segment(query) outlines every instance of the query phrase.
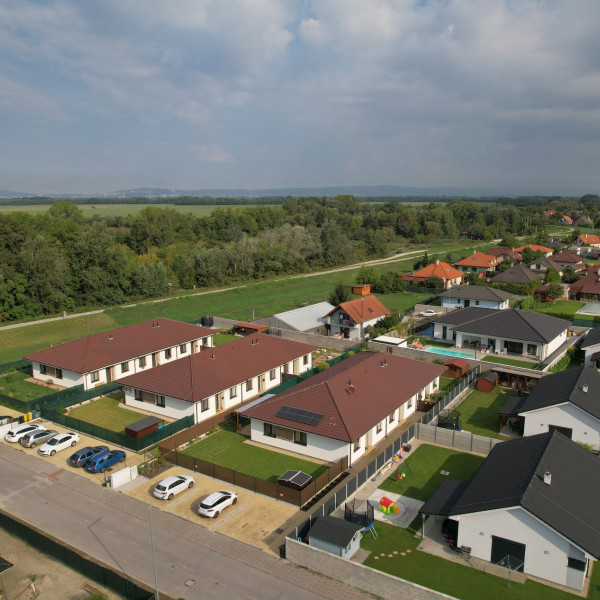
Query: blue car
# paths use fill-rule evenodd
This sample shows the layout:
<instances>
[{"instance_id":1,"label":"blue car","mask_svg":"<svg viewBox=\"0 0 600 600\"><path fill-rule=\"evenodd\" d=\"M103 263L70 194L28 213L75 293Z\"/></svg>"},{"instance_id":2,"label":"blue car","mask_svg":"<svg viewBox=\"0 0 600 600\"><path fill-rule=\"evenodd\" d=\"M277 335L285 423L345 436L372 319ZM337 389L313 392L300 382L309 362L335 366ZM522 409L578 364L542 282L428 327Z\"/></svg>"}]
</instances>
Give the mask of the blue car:
<instances>
[{"instance_id":1,"label":"blue car","mask_svg":"<svg viewBox=\"0 0 600 600\"><path fill-rule=\"evenodd\" d=\"M87 471L91 473L104 473L107 469L120 462L124 462L126 458L126 453L120 450L109 450L111 451L104 452L92 457L85 463L84 468Z\"/></svg>"}]
</instances>

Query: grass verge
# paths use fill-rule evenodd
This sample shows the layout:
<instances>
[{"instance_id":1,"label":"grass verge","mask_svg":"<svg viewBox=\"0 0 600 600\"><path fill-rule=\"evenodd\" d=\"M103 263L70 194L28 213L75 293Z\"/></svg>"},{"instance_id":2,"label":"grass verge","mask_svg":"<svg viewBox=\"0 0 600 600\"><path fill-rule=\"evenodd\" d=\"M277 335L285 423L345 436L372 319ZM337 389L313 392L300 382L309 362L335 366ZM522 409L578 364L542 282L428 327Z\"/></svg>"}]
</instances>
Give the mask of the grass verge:
<instances>
[{"instance_id":1,"label":"grass verge","mask_svg":"<svg viewBox=\"0 0 600 600\"><path fill-rule=\"evenodd\" d=\"M462 425L463 429L471 433L488 437L505 440L511 438L498 433L498 411L509 396L514 394L497 386L492 392L473 391L460 405L458 409L461 415Z\"/></svg>"}]
</instances>

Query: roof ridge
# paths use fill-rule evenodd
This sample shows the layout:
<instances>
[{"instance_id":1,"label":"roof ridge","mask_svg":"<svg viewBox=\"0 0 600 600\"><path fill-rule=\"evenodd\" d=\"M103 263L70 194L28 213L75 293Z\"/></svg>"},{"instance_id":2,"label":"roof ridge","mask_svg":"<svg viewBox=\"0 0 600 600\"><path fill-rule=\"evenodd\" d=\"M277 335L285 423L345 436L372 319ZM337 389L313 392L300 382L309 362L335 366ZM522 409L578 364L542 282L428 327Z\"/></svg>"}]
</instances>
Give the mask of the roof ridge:
<instances>
[{"instance_id":1,"label":"roof ridge","mask_svg":"<svg viewBox=\"0 0 600 600\"><path fill-rule=\"evenodd\" d=\"M329 385L331 380L327 380L322 383L325 383L327 391L329 395L336 410L339 420L342 425L344 430L347 435L348 439L352 439L352 438L345 421L342 416L338 404L334 395Z\"/></svg>"},{"instance_id":2,"label":"roof ridge","mask_svg":"<svg viewBox=\"0 0 600 600\"><path fill-rule=\"evenodd\" d=\"M79 365L79 370L83 371L89 347L91 335L87 335L85 339L85 345L84 350L82 354L81 361Z\"/></svg>"}]
</instances>

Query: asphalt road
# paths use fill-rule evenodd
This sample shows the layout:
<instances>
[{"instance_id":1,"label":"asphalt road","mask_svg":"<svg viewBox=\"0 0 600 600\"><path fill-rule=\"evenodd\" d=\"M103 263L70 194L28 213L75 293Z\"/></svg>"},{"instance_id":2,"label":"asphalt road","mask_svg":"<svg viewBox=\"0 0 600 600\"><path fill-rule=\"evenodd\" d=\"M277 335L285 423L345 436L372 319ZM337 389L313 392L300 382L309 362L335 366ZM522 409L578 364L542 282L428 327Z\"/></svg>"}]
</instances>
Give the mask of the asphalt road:
<instances>
[{"instance_id":1,"label":"asphalt road","mask_svg":"<svg viewBox=\"0 0 600 600\"><path fill-rule=\"evenodd\" d=\"M58 538L111 566L116 570L153 587L154 577L148 505L112 490L107 490L72 473L56 471L56 467L34 456L23 454L2 443L0 447L0 506L4 511L30 523L51 536ZM245 544L210 531L203 527L153 508L151 516L158 589L176 598L218 600L233 598L243 600L315 600L325 598L365 599L370 595L336 581L306 571Z\"/></svg>"}]
</instances>

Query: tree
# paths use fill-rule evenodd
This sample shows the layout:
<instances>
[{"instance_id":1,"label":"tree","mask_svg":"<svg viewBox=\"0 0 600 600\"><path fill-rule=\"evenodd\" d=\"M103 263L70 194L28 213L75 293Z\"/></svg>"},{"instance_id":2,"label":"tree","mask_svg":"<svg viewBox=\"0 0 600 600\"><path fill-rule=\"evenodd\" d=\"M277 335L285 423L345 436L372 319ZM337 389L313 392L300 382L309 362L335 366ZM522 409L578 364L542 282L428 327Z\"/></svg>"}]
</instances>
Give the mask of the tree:
<instances>
[{"instance_id":1,"label":"tree","mask_svg":"<svg viewBox=\"0 0 600 600\"><path fill-rule=\"evenodd\" d=\"M529 264L544 255L543 253L538 251L534 252L530 247L525 247L521 253L523 260L524 264Z\"/></svg>"},{"instance_id":2,"label":"tree","mask_svg":"<svg viewBox=\"0 0 600 600\"><path fill-rule=\"evenodd\" d=\"M363 264L360 268L356 276L355 280L356 284L375 284L378 278L376 272L374 268Z\"/></svg>"},{"instance_id":3,"label":"tree","mask_svg":"<svg viewBox=\"0 0 600 600\"><path fill-rule=\"evenodd\" d=\"M563 282L568 283L573 283L579 279L579 276L572 267L568 266L564 268L563 273Z\"/></svg>"},{"instance_id":4,"label":"tree","mask_svg":"<svg viewBox=\"0 0 600 600\"><path fill-rule=\"evenodd\" d=\"M444 288L444 283L442 279L440 277L432 275L424 280L424 286L428 288L433 288L440 289Z\"/></svg>"},{"instance_id":5,"label":"tree","mask_svg":"<svg viewBox=\"0 0 600 600\"><path fill-rule=\"evenodd\" d=\"M329 297L329 301L332 305L337 306L342 303L347 301L349 299L350 295L349 289L347 285L343 284L342 282L338 282Z\"/></svg>"},{"instance_id":6,"label":"tree","mask_svg":"<svg viewBox=\"0 0 600 600\"><path fill-rule=\"evenodd\" d=\"M559 272L552 268L548 268L544 278L544 283L560 283L560 277Z\"/></svg>"},{"instance_id":7,"label":"tree","mask_svg":"<svg viewBox=\"0 0 600 600\"><path fill-rule=\"evenodd\" d=\"M560 283L553 282L548 284L547 289L546 295L554 302L563 296L564 290Z\"/></svg>"},{"instance_id":8,"label":"tree","mask_svg":"<svg viewBox=\"0 0 600 600\"><path fill-rule=\"evenodd\" d=\"M465 278L467 283L470 285L484 285L486 282L481 278L477 272L473 271L472 271L467 274Z\"/></svg>"},{"instance_id":9,"label":"tree","mask_svg":"<svg viewBox=\"0 0 600 600\"><path fill-rule=\"evenodd\" d=\"M418 270L428 265L433 261L429 257L427 251L425 251L425 252L421 259L414 263L413 268L413 270Z\"/></svg>"}]
</instances>

